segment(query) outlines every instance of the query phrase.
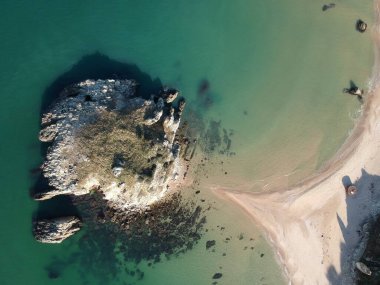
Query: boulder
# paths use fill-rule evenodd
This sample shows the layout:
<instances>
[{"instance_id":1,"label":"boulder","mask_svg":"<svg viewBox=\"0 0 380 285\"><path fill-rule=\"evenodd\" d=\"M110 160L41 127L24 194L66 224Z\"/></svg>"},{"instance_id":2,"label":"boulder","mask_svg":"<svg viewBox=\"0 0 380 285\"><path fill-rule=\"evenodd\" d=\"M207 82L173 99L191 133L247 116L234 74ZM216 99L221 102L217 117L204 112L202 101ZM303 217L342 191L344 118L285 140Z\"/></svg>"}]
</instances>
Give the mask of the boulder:
<instances>
[{"instance_id":1,"label":"boulder","mask_svg":"<svg viewBox=\"0 0 380 285\"><path fill-rule=\"evenodd\" d=\"M206 250L207 250L212 247L215 246L216 242L215 240L210 240L206 242Z\"/></svg>"},{"instance_id":2,"label":"boulder","mask_svg":"<svg viewBox=\"0 0 380 285\"><path fill-rule=\"evenodd\" d=\"M39 140L42 142L52 142L56 136L58 130L56 125L54 124L52 125L50 125L41 130L39 134Z\"/></svg>"},{"instance_id":3,"label":"boulder","mask_svg":"<svg viewBox=\"0 0 380 285\"><path fill-rule=\"evenodd\" d=\"M367 265L362 262L356 262L355 265L357 269L361 272L366 275L371 276L372 274L371 270L369 269Z\"/></svg>"},{"instance_id":4,"label":"boulder","mask_svg":"<svg viewBox=\"0 0 380 285\"><path fill-rule=\"evenodd\" d=\"M322 6L322 11L326 11L330 9L335 7L336 5L333 3L329 3L331 4L326 4Z\"/></svg>"},{"instance_id":5,"label":"boulder","mask_svg":"<svg viewBox=\"0 0 380 285\"><path fill-rule=\"evenodd\" d=\"M221 278L223 274L221 273L215 273L212 278L215 279L220 279Z\"/></svg>"},{"instance_id":6,"label":"boulder","mask_svg":"<svg viewBox=\"0 0 380 285\"><path fill-rule=\"evenodd\" d=\"M60 243L74 234L81 229L81 223L78 217L72 216L62 217L54 219L44 219L35 221L33 225L33 234L36 240L43 243Z\"/></svg>"},{"instance_id":7,"label":"boulder","mask_svg":"<svg viewBox=\"0 0 380 285\"><path fill-rule=\"evenodd\" d=\"M363 96L364 94L364 90L359 88L360 87L354 86L353 86L349 88L345 88L343 91L343 92L353 95L359 96Z\"/></svg>"},{"instance_id":8,"label":"boulder","mask_svg":"<svg viewBox=\"0 0 380 285\"><path fill-rule=\"evenodd\" d=\"M367 28L367 24L363 21L359 19L356 23L356 27L357 31L360 31L358 32L364 33L365 32Z\"/></svg>"},{"instance_id":9,"label":"boulder","mask_svg":"<svg viewBox=\"0 0 380 285\"><path fill-rule=\"evenodd\" d=\"M171 103L177 98L179 93L178 92L177 90L173 89L167 89L166 91L165 89L162 96L165 102L167 103Z\"/></svg>"}]
</instances>

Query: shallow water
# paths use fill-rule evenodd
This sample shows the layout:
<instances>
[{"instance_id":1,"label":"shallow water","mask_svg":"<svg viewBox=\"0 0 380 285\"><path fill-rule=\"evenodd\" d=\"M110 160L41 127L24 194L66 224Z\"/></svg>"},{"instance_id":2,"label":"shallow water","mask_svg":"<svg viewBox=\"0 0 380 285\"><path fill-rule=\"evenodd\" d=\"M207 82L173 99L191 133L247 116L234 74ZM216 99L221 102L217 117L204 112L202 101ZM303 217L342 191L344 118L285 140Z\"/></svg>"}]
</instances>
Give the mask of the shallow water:
<instances>
[{"instance_id":1,"label":"shallow water","mask_svg":"<svg viewBox=\"0 0 380 285\"><path fill-rule=\"evenodd\" d=\"M1 220L0 243L2 247L0 262L0 284L97 284L124 284L128 282L139 284L211 284L214 272L223 272L223 277L218 284L281 284L281 276L272 254L260 233L243 213L204 190L205 199L215 207L208 215L208 233L194 249L176 258L155 264L153 269L142 263L139 267L145 274L141 281L132 280L118 269L112 272L115 256L106 244L93 250L78 246L79 235L58 246L40 245L31 237L31 219L37 208L37 203L30 200L28 191L33 181L29 171L41 162L38 138L40 107L46 105L48 95L55 92L71 81L108 74L138 73L140 82L154 86L162 84L179 88L188 101L188 109L201 114L203 122L215 121L230 134L232 155L217 155L213 161L224 161L224 167L211 165L200 179L202 189L212 183L253 191L287 187L320 167L338 148L347 136L360 107L357 99L342 94L341 90L353 79L359 86L366 86L373 61L370 33L360 34L355 31L354 25L357 17L371 22L372 1L341 0L333 10L321 12L323 1L315 0L163 1L101 1L66 1L61 3L42 1L1 1L3 13L0 22L0 92L2 100L0 107L0 142ZM205 251L205 242L210 239L217 240L216 253ZM56 279L49 279L46 269L50 265L61 275ZM198 89L203 79L209 81L209 89L199 95ZM100 262L92 252L105 251L108 257ZM228 234L235 238L227 245L223 241ZM144 86L141 91L148 95L152 88ZM255 239L252 251L248 236ZM247 237L239 241L240 232ZM218 225L226 228L222 233Z\"/></svg>"}]
</instances>

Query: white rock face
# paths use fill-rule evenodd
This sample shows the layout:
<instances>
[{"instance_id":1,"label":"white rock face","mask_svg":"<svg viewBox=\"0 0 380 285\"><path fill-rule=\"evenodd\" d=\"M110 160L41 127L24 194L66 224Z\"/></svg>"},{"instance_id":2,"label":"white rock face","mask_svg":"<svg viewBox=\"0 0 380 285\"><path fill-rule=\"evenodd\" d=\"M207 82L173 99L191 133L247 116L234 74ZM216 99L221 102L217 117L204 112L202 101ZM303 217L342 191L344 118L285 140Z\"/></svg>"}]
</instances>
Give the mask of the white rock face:
<instances>
[{"instance_id":1,"label":"white rock face","mask_svg":"<svg viewBox=\"0 0 380 285\"><path fill-rule=\"evenodd\" d=\"M40 220L35 223L33 233L37 241L44 243L60 243L80 230L81 226L80 220L78 218L71 216L67 217L63 217L55 219L44 220Z\"/></svg>"},{"instance_id":2,"label":"white rock face","mask_svg":"<svg viewBox=\"0 0 380 285\"><path fill-rule=\"evenodd\" d=\"M52 107L42 118L42 129L39 136L41 141L51 143L42 168L43 174L48 180L52 190L46 193L41 194L35 199L42 200L61 194L83 195L95 191L102 191L107 199L116 207L124 208L133 207L145 207L165 196L168 184L176 176L179 166L179 144L175 139L184 105L183 101L178 108L173 107L171 103L177 95L163 93L163 96L153 96L148 100L135 96L136 83L131 80L110 80L87 80L67 88L56 103Z\"/></svg>"}]
</instances>

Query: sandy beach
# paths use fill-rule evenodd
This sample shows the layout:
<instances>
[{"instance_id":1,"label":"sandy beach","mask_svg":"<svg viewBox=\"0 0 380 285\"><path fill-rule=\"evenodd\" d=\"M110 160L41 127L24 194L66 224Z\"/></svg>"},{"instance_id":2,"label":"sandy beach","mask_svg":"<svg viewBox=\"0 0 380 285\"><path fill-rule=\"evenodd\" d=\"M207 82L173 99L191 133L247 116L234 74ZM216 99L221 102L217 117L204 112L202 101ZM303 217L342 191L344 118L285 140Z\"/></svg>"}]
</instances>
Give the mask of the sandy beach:
<instances>
[{"instance_id":1,"label":"sandy beach","mask_svg":"<svg viewBox=\"0 0 380 285\"><path fill-rule=\"evenodd\" d=\"M316 174L289 190L273 192L249 193L235 189L226 189L216 186L212 189L218 195L234 202L238 205L262 228L277 254L279 262L290 284L353 284L355 263L360 257L365 244L368 222L374 219L380 211L380 77L379 50L380 43L379 14L380 1L376 0L374 4L375 14L375 26L372 30L372 36L375 43L375 64L372 77L362 110L362 114L350 136L337 154ZM356 184L358 191L355 196L346 196L345 187L351 183Z\"/></svg>"}]
</instances>

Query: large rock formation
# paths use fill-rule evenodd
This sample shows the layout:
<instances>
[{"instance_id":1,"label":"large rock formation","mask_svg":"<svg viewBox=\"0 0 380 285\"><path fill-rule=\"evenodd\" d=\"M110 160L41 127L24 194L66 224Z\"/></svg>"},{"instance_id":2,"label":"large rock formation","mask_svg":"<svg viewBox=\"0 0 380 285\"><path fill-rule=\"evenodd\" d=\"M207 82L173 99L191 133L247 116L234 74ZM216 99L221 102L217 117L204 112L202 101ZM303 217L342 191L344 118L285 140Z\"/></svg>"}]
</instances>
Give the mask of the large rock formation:
<instances>
[{"instance_id":1,"label":"large rock formation","mask_svg":"<svg viewBox=\"0 0 380 285\"><path fill-rule=\"evenodd\" d=\"M176 138L176 134L185 103L181 99L175 108L172 104L179 92L173 90L164 90L158 95L152 95L149 100L136 96L136 83L131 80L110 80L88 80L71 86L62 93L59 99L42 118L42 128L39 137L42 142L50 143L42 169L44 177L47 178L52 190L34 196L38 200L45 200L61 194L80 195L88 194L99 190L112 208L123 210L128 209L143 209L164 197L169 190L169 184L176 179L180 170L179 156L180 144Z\"/></svg>"},{"instance_id":2,"label":"large rock formation","mask_svg":"<svg viewBox=\"0 0 380 285\"><path fill-rule=\"evenodd\" d=\"M39 220L34 223L33 233L36 240L45 243L60 243L64 240L80 230L81 224L79 219L75 217L71 216L69 217L63 217L55 219L51 219L47 220L48 219Z\"/></svg>"}]
</instances>

